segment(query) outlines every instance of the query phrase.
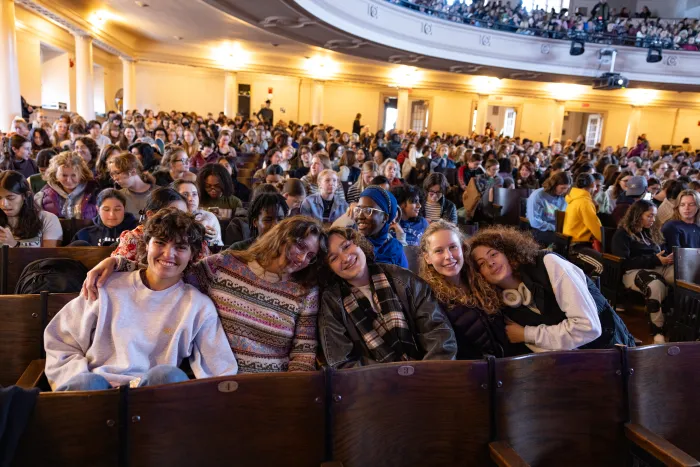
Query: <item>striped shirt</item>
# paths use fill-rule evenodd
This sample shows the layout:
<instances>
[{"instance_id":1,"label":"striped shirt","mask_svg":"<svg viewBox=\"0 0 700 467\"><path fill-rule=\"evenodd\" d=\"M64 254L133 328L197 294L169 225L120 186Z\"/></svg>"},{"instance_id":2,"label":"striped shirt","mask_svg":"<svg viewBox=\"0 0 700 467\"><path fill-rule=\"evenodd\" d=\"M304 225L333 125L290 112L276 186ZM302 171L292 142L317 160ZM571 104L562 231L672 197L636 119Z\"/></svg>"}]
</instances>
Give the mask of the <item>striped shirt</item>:
<instances>
[{"instance_id":1,"label":"striped shirt","mask_svg":"<svg viewBox=\"0 0 700 467\"><path fill-rule=\"evenodd\" d=\"M431 222L439 220L441 217L442 212L442 207L441 203L431 203L430 201L426 201L425 208L425 216L428 221Z\"/></svg>"}]
</instances>

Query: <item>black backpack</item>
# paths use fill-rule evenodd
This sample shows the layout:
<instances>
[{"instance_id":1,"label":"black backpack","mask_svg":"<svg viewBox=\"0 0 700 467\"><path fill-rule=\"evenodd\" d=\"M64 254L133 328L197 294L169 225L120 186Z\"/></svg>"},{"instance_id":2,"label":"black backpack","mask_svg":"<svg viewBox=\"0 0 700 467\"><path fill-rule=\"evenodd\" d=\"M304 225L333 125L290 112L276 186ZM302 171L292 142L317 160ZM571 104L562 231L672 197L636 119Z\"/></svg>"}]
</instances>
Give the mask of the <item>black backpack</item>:
<instances>
[{"instance_id":1,"label":"black backpack","mask_svg":"<svg viewBox=\"0 0 700 467\"><path fill-rule=\"evenodd\" d=\"M47 258L34 261L28 264L21 273L14 291L15 294L38 294L43 291L47 291L53 293L79 293L89 270L79 261L71 259L59 258Z\"/></svg>"}]
</instances>

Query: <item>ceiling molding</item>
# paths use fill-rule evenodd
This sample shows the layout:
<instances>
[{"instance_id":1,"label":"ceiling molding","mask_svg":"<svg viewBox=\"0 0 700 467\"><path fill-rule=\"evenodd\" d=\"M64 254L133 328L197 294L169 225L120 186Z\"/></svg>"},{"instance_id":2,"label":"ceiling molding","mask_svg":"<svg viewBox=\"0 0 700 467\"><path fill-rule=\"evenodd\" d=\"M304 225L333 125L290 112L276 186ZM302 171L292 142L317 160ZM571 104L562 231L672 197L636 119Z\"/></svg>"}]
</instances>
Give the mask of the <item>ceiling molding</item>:
<instances>
[{"instance_id":1,"label":"ceiling molding","mask_svg":"<svg viewBox=\"0 0 700 467\"><path fill-rule=\"evenodd\" d=\"M87 21L76 13L70 10L64 8L58 9L48 6L40 0L15 0L15 3L26 9L34 12L44 18L56 24L76 36L87 36L92 38L94 45L114 55L130 59L136 54L131 48L116 38L104 31L96 31L92 29Z\"/></svg>"}]
</instances>

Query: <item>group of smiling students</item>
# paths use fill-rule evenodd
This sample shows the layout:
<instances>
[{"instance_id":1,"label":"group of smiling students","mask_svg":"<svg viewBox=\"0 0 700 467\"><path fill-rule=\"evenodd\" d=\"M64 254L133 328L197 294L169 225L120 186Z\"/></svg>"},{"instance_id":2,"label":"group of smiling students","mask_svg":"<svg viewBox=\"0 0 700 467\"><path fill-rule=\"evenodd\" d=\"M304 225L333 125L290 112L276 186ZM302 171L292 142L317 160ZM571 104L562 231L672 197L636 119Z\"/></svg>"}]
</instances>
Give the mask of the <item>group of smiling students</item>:
<instances>
[{"instance_id":1,"label":"group of smiling students","mask_svg":"<svg viewBox=\"0 0 700 467\"><path fill-rule=\"evenodd\" d=\"M206 232L194 215L176 207L164 207L149 215L143 229L137 257L111 256L88 273L81 295L61 310L45 329L46 373L53 390L99 390L121 385L141 386L180 382L189 378L179 367L187 358L195 378L262 372L312 371L325 364L337 369L381 363L420 360L480 359L487 354L503 357L544 351L610 347L616 344L634 345L634 338L592 282L578 268L557 255L543 251L530 235L504 226L489 227L467 240L453 222L432 220L420 240L420 269L418 275L396 264L397 255L403 256L402 246L389 230L399 216L396 198L384 188L374 185L366 187L347 214L351 222L325 229L318 219L301 215L285 218L257 238L245 251L228 250L200 258Z\"/></svg>"}]
</instances>

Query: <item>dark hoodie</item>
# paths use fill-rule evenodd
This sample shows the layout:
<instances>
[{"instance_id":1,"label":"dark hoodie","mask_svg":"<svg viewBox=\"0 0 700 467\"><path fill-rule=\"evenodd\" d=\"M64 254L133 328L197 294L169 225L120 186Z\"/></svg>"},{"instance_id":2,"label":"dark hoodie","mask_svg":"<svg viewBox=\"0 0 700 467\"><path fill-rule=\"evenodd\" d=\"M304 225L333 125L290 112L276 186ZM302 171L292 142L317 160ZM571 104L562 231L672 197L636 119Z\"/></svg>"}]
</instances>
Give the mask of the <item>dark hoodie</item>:
<instances>
[{"instance_id":1,"label":"dark hoodie","mask_svg":"<svg viewBox=\"0 0 700 467\"><path fill-rule=\"evenodd\" d=\"M126 230L132 230L138 226L138 221L132 213L125 212L124 220L116 227L110 228L105 226L100 219L99 214L93 218L94 225L89 227L84 228L77 232L72 241L81 240L86 242L93 246L109 246L117 242L122 232Z\"/></svg>"}]
</instances>

